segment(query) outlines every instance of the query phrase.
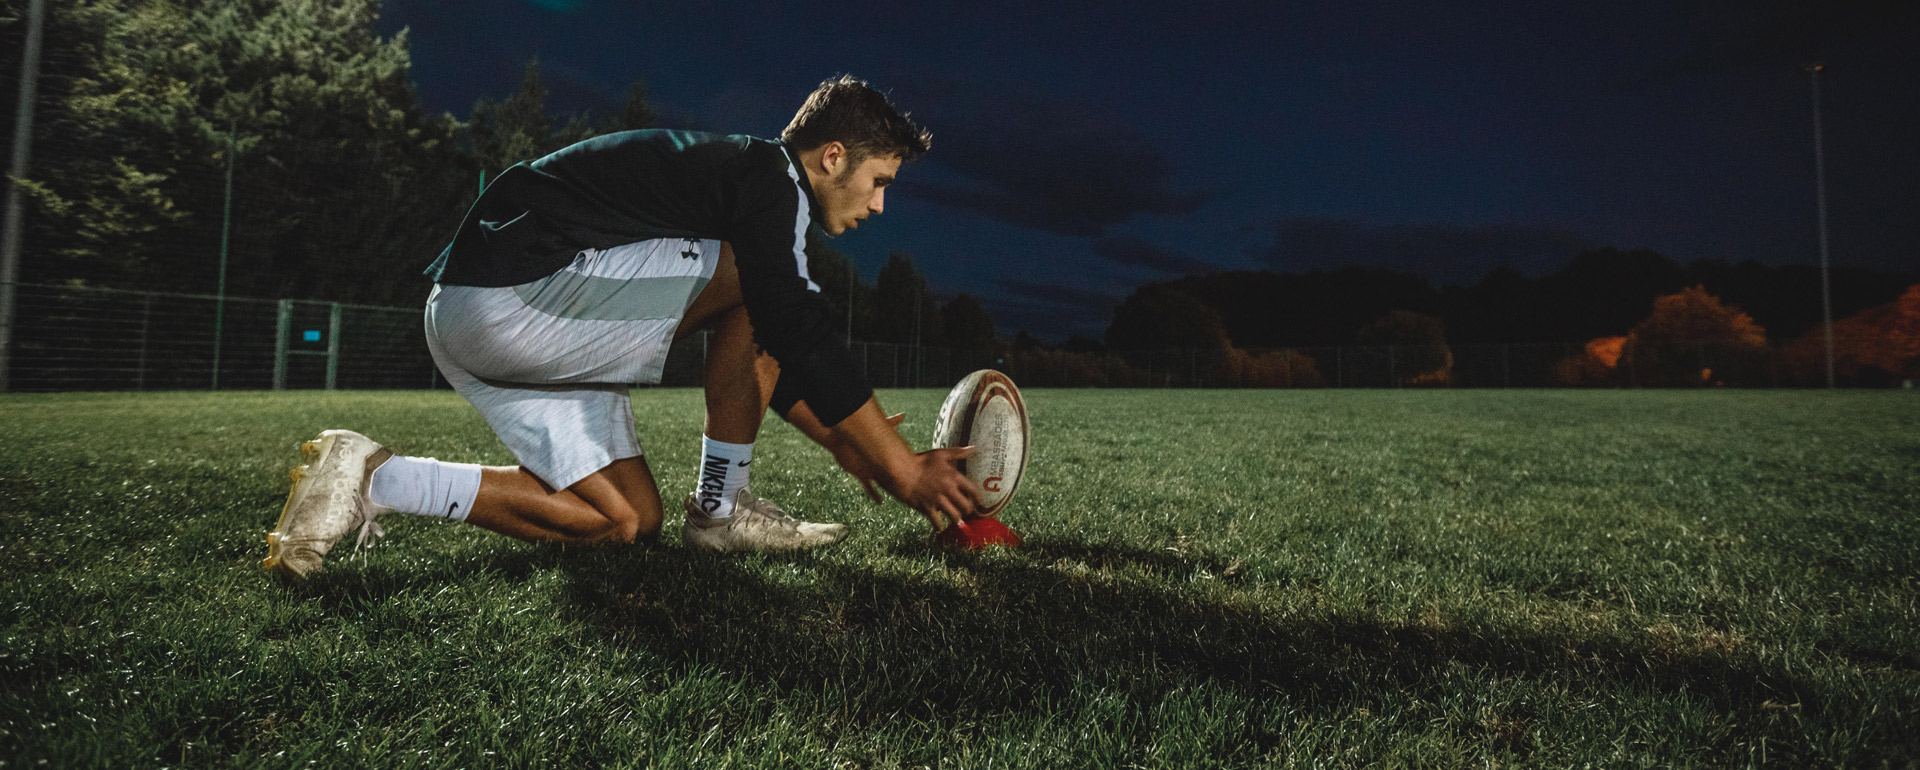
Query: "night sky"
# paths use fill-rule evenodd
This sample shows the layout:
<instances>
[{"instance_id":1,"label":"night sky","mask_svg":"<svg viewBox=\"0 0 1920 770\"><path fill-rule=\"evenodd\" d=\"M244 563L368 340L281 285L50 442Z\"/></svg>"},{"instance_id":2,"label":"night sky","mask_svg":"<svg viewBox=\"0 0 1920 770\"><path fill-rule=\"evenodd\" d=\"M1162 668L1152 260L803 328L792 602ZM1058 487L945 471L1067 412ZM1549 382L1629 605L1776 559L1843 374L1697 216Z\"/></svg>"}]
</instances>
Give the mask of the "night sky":
<instances>
[{"instance_id":1,"label":"night sky","mask_svg":"<svg viewBox=\"0 0 1920 770\"><path fill-rule=\"evenodd\" d=\"M1437 284L1470 284L1498 264L1536 275L1558 268L1583 247L1652 248L1673 257L1818 263L1809 59L1825 61L1822 77L1834 263L1908 270L1920 262L1920 3L1832 2L1332 3L1281 9L1270 3L962 3L934 9L911 3L645 3L604 0L388 0L383 33L409 28L415 78L428 108L464 118L476 98L511 95L529 58L539 56L553 109L616 112L636 76L674 125L775 137L817 82L844 71L870 80L934 133L933 151L890 188L886 213L834 242L872 278L890 250L911 253L937 291L980 294L1006 334L1024 328L1046 338L1102 334L1112 305L1143 282L1194 272L1263 268L1291 272L1355 265L1426 275Z\"/></svg>"}]
</instances>

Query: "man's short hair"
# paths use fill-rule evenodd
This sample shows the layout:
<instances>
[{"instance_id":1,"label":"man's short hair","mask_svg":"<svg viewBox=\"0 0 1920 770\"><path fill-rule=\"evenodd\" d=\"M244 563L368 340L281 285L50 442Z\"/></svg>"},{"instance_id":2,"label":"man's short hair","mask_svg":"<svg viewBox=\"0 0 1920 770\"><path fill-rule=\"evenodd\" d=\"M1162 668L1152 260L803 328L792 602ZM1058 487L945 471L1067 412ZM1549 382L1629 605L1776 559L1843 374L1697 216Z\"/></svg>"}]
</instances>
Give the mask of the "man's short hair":
<instances>
[{"instance_id":1,"label":"man's short hair","mask_svg":"<svg viewBox=\"0 0 1920 770\"><path fill-rule=\"evenodd\" d=\"M782 135L786 142L796 150L806 151L837 140L847 147L852 160L857 164L870 157L898 157L904 162L914 161L930 148L930 134L897 109L884 95L865 82L849 75L842 75L823 82L806 100Z\"/></svg>"}]
</instances>

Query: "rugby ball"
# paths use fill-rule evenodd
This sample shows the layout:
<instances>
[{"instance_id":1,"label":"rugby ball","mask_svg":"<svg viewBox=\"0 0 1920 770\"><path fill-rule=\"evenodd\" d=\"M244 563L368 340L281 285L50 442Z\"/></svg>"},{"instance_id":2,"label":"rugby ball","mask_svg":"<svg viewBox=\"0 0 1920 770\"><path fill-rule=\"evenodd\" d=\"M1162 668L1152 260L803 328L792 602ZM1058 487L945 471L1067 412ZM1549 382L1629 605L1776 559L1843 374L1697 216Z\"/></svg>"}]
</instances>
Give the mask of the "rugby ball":
<instances>
[{"instance_id":1,"label":"rugby ball","mask_svg":"<svg viewBox=\"0 0 1920 770\"><path fill-rule=\"evenodd\" d=\"M998 370L984 369L970 374L954 387L941 407L934 428L933 444L935 448L972 446L973 454L960 462L960 470L977 484L981 493L981 506L977 516L995 516L1010 503L1023 475L1031 445L1030 425L1024 401L1012 380Z\"/></svg>"}]
</instances>

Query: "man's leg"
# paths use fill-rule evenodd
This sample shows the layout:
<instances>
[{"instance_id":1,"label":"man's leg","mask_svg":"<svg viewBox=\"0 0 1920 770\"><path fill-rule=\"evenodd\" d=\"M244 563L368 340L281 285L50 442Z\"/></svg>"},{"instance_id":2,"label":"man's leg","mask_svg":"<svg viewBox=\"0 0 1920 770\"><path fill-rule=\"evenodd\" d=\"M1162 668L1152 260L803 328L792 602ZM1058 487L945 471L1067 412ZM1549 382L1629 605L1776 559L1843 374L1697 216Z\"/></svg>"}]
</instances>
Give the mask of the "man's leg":
<instances>
[{"instance_id":1,"label":"man's leg","mask_svg":"<svg viewBox=\"0 0 1920 770\"><path fill-rule=\"evenodd\" d=\"M729 244L722 244L721 255L712 279L688 309L676 333L676 339L706 328L714 333L708 342L705 372L706 436L733 443L754 443L780 372L777 362L760 351L753 339L753 328L744 307L733 251Z\"/></svg>"},{"instance_id":2,"label":"man's leg","mask_svg":"<svg viewBox=\"0 0 1920 770\"><path fill-rule=\"evenodd\" d=\"M657 537L662 521L662 506L656 483L643 456L618 460L564 490L554 490L525 468L516 466L483 468L480 490L467 521L485 529L524 540L580 543L597 542L629 542Z\"/></svg>"},{"instance_id":3,"label":"man's leg","mask_svg":"<svg viewBox=\"0 0 1920 770\"><path fill-rule=\"evenodd\" d=\"M656 537L662 524L662 504L656 483L644 456L617 460L562 490L555 490L525 467L510 466L482 468L479 490L466 520L479 527L521 539L566 542L629 541ZM677 339L708 325L716 332L710 341L707 368L708 435L718 440L744 444L753 443L779 371L771 358L760 354L752 341L752 330L743 307L731 246L723 245L713 276L687 309L674 333Z\"/></svg>"},{"instance_id":4,"label":"man's leg","mask_svg":"<svg viewBox=\"0 0 1920 770\"><path fill-rule=\"evenodd\" d=\"M683 335L706 327L712 334L707 344L704 393L706 407L700 489L686 502L687 524L682 537L691 545L712 550L784 550L824 545L844 538L845 525L802 522L789 518L779 506L745 492L752 450L779 376L779 365L755 344L751 322L742 302L732 248L724 244L714 277L685 314L678 333Z\"/></svg>"},{"instance_id":5,"label":"man's leg","mask_svg":"<svg viewBox=\"0 0 1920 770\"><path fill-rule=\"evenodd\" d=\"M747 487L754 445L779 372L772 358L761 353L753 340L753 330L743 304L732 247L723 243L713 278L689 308L676 334L683 336L701 328L712 333L706 345L704 388L706 410L696 502L707 517L720 518L731 516L740 491Z\"/></svg>"},{"instance_id":6,"label":"man's leg","mask_svg":"<svg viewBox=\"0 0 1920 770\"><path fill-rule=\"evenodd\" d=\"M563 490L554 490L524 466L483 467L478 494L466 521L482 528L524 540L571 542L625 542L656 537L662 525L663 507L657 485L644 456L620 459ZM732 248L724 243L712 278L688 308L674 334L679 339L704 328L711 331L705 370L706 438L738 445L754 444L779 373L777 362L759 351L743 304Z\"/></svg>"}]
</instances>

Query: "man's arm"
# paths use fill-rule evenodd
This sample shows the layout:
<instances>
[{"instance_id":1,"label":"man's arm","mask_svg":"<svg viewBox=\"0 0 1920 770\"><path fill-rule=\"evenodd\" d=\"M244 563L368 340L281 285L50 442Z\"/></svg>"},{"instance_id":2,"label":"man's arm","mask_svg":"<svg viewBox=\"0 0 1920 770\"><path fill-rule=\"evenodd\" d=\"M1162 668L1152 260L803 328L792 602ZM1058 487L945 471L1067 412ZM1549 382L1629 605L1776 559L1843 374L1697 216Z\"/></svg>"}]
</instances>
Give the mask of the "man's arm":
<instances>
[{"instance_id":1,"label":"man's arm","mask_svg":"<svg viewBox=\"0 0 1920 770\"><path fill-rule=\"evenodd\" d=\"M970 454L970 448L949 448L914 454L895 428L905 415L885 417L875 398L831 428L821 423L803 400L775 404L777 412L804 434L831 452L837 463L862 483L870 498L879 503L875 485L927 516L937 531L977 510L979 493L970 480L958 471L954 463Z\"/></svg>"}]
</instances>

